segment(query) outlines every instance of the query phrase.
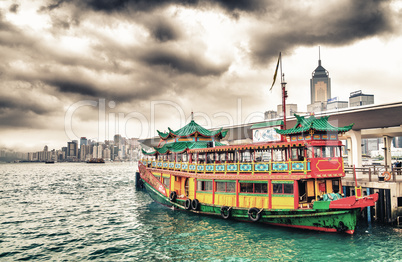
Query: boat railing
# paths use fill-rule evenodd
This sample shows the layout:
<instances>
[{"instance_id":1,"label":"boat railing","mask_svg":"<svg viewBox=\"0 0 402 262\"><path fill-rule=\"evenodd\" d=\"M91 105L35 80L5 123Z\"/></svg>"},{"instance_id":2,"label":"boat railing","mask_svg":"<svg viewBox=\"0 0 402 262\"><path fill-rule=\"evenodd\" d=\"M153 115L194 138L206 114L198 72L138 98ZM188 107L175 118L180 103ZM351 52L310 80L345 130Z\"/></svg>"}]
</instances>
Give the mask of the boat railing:
<instances>
[{"instance_id":1,"label":"boat railing","mask_svg":"<svg viewBox=\"0 0 402 262\"><path fill-rule=\"evenodd\" d=\"M219 162L217 161L213 163L196 163L152 160L142 160L143 164L147 165L152 168L176 171L196 173L250 173L254 174L263 173L286 173L290 174L295 173L302 173L307 174L307 172L311 171L310 166L310 161L304 159L304 161L291 161L293 160L284 161L250 162Z\"/></svg>"}]
</instances>

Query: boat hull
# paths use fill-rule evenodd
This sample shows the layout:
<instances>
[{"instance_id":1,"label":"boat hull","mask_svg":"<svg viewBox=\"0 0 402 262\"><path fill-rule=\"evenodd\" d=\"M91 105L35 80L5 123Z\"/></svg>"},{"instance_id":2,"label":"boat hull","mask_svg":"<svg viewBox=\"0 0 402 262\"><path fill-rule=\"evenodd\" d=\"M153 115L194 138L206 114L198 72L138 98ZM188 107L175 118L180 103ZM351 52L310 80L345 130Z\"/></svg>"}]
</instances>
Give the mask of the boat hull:
<instances>
[{"instance_id":1,"label":"boat hull","mask_svg":"<svg viewBox=\"0 0 402 262\"><path fill-rule=\"evenodd\" d=\"M220 216L224 219L230 219L252 222L264 223L272 225L312 230L328 232L344 232L349 234L353 234L356 226L357 220L361 210L361 208L338 210L303 209L293 210L273 210L265 209L260 212L258 222L257 217L251 218L249 213L250 209L242 208L230 207L230 215L226 218L226 215L222 215L222 206L200 203L196 210L186 208L186 204L184 199L179 199L172 201L160 192L152 185L143 179L144 185L147 192L154 201L166 206L171 207L189 212L200 214Z\"/></svg>"}]
</instances>

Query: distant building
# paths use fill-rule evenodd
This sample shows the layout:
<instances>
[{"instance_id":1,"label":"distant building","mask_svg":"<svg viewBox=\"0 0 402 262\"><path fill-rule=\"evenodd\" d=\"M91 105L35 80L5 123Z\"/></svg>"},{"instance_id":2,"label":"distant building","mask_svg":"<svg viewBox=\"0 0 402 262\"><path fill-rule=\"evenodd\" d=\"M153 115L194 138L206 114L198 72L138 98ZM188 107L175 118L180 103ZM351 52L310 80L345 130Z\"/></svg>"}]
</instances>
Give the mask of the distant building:
<instances>
[{"instance_id":1,"label":"distant building","mask_svg":"<svg viewBox=\"0 0 402 262\"><path fill-rule=\"evenodd\" d=\"M114 136L114 145L117 146L121 144L122 143L122 139L121 135L117 134L115 135Z\"/></svg>"},{"instance_id":2,"label":"distant building","mask_svg":"<svg viewBox=\"0 0 402 262\"><path fill-rule=\"evenodd\" d=\"M80 148L84 145L88 145L88 141L86 137L81 137L80 140Z\"/></svg>"},{"instance_id":3,"label":"distant building","mask_svg":"<svg viewBox=\"0 0 402 262\"><path fill-rule=\"evenodd\" d=\"M103 156L104 160L110 161L111 159L111 152L109 148L105 148L103 151Z\"/></svg>"},{"instance_id":4,"label":"distant building","mask_svg":"<svg viewBox=\"0 0 402 262\"><path fill-rule=\"evenodd\" d=\"M264 114L264 119L274 119L278 117L277 114L277 112L273 110L269 110L271 111L266 111Z\"/></svg>"},{"instance_id":5,"label":"distant building","mask_svg":"<svg viewBox=\"0 0 402 262\"><path fill-rule=\"evenodd\" d=\"M71 159L73 158L77 158L78 156L78 141L76 140L71 141L73 142L68 142L67 145L67 158Z\"/></svg>"},{"instance_id":6,"label":"distant building","mask_svg":"<svg viewBox=\"0 0 402 262\"><path fill-rule=\"evenodd\" d=\"M327 102L317 102L307 105L307 112L312 113L312 112L317 113L324 111L326 111L327 106Z\"/></svg>"},{"instance_id":7,"label":"distant building","mask_svg":"<svg viewBox=\"0 0 402 262\"><path fill-rule=\"evenodd\" d=\"M347 108L348 106L348 102L346 101L339 101L338 97L336 97L327 100L326 109L329 110L335 110L343 108Z\"/></svg>"},{"instance_id":8,"label":"distant building","mask_svg":"<svg viewBox=\"0 0 402 262\"><path fill-rule=\"evenodd\" d=\"M311 104L313 104L317 102L326 102L330 97L331 99L331 80L329 77L329 73L323 66L322 68L321 61L320 57L319 55L318 66L312 73L312 77L310 81L311 100Z\"/></svg>"},{"instance_id":9,"label":"distant building","mask_svg":"<svg viewBox=\"0 0 402 262\"><path fill-rule=\"evenodd\" d=\"M361 90L353 92L350 93L349 102L349 106L352 107L361 106L365 105L374 104L374 95L371 95L363 94Z\"/></svg>"},{"instance_id":10,"label":"distant building","mask_svg":"<svg viewBox=\"0 0 402 262\"><path fill-rule=\"evenodd\" d=\"M293 116L296 112L297 114L297 104L286 104L286 116ZM277 105L277 116L279 117L283 117L283 106L281 105Z\"/></svg>"}]
</instances>

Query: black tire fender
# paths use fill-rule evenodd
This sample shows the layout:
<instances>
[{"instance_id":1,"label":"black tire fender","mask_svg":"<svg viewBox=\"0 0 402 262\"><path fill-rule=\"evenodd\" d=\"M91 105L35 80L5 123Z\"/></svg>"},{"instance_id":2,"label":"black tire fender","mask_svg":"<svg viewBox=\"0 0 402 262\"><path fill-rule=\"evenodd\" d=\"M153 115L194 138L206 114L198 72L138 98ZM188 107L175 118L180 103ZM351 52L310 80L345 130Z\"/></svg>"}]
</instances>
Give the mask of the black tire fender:
<instances>
[{"instance_id":1,"label":"black tire fender","mask_svg":"<svg viewBox=\"0 0 402 262\"><path fill-rule=\"evenodd\" d=\"M258 222L260 220L261 216L261 211L263 211L257 208L253 207L248 210L248 215L249 219L253 222Z\"/></svg>"},{"instance_id":2,"label":"black tire fender","mask_svg":"<svg viewBox=\"0 0 402 262\"><path fill-rule=\"evenodd\" d=\"M191 209L191 205L192 203L191 199L187 199L185 202L185 209L187 210Z\"/></svg>"},{"instance_id":3,"label":"black tire fender","mask_svg":"<svg viewBox=\"0 0 402 262\"><path fill-rule=\"evenodd\" d=\"M231 214L231 207L226 206L222 206L221 209L221 215L223 219L227 219L230 218Z\"/></svg>"},{"instance_id":4,"label":"black tire fender","mask_svg":"<svg viewBox=\"0 0 402 262\"><path fill-rule=\"evenodd\" d=\"M197 210L199 206L199 201L197 199L193 199L191 202L191 207L193 210Z\"/></svg>"},{"instance_id":5,"label":"black tire fender","mask_svg":"<svg viewBox=\"0 0 402 262\"><path fill-rule=\"evenodd\" d=\"M173 202L175 202L177 198L177 193L174 191L172 191L169 196L169 200Z\"/></svg>"}]
</instances>

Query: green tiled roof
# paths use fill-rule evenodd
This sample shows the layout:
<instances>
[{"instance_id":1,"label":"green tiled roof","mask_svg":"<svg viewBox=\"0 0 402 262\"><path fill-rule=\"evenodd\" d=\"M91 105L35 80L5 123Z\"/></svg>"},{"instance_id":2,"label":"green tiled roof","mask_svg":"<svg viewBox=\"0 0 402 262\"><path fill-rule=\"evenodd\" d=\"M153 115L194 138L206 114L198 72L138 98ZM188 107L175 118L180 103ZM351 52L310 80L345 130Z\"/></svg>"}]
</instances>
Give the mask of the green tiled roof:
<instances>
[{"instance_id":1,"label":"green tiled roof","mask_svg":"<svg viewBox=\"0 0 402 262\"><path fill-rule=\"evenodd\" d=\"M196 149L207 148L207 143L209 142L178 142L174 143L166 144L161 147L155 147L153 152L146 152L146 151L142 149L142 153L146 155L153 155L157 153L161 154L172 153L181 153L188 149ZM219 142L215 142L215 146L224 146L225 144Z\"/></svg>"},{"instance_id":2,"label":"green tiled roof","mask_svg":"<svg viewBox=\"0 0 402 262\"><path fill-rule=\"evenodd\" d=\"M195 136L196 133L201 136L206 137L211 137L220 136L221 138L225 137L228 131L222 131L222 128L216 131L210 131L204 128L198 124L193 120L191 120L191 122L185 126L180 129L173 131L172 129L168 128L169 132L164 133L157 130L157 131L159 135L162 139L166 139L169 137L184 137Z\"/></svg>"},{"instance_id":3,"label":"green tiled roof","mask_svg":"<svg viewBox=\"0 0 402 262\"><path fill-rule=\"evenodd\" d=\"M251 126L251 129L261 128L265 127L269 127L283 125L283 121L281 120L275 120L277 121L272 121L268 122L258 123Z\"/></svg>"},{"instance_id":4,"label":"green tiled roof","mask_svg":"<svg viewBox=\"0 0 402 262\"><path fill-rule=\"evenodd\" d=\"M295 116L297 119L297 123L293 128L284 130L275 129L278 134L285 135L301 133L307 132L311 130L311 129L316 131L335 132L346 132L352 129L352 128L354 124L353 123L347 126L341 127L335 127L331 125L328 121L329 116L324 116L320 118L317 118L313 115L306 119L304 116L300 116L295 114Z\"/></svg>"}]
</instances>

